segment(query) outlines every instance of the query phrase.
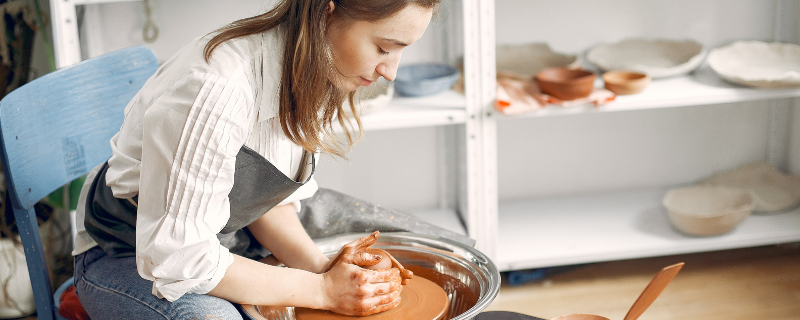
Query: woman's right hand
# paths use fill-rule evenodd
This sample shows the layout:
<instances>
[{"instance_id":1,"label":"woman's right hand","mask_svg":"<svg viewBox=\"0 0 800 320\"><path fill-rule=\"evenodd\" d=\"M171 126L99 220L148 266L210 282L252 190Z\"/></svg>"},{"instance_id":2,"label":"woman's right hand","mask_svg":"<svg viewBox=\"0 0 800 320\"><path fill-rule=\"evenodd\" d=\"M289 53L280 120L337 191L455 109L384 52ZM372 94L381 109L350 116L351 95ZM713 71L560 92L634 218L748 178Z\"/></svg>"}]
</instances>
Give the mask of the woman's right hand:
<instances>
[{"instance_id":1,"label":"woman's right hand","mask_svg":"<svg viewBox=\"0 0 800 320\"><path fill-rule=\"evenodd\" d=\"M346 253L338 256L324 275L323 288L325 299L325 305L324 309L345 315L360 316L365 316L377 313L396 307L400 302L400 294L402 289L400 271L396 268L376 270L368 270L358 266L367 261L376 263L380 258L375 259L372 255L364 252Z\"/></svg>"}]
</instances>

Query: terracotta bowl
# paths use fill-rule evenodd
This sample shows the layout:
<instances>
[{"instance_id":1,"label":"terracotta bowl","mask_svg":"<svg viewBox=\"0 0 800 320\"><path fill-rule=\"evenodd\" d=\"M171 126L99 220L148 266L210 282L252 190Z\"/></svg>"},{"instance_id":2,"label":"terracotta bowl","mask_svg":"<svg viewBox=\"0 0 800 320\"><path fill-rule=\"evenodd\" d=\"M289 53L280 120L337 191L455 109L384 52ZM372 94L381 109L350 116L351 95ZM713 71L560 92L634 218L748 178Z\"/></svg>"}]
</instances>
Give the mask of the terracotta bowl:
<instances>
[{"instance_id":1,"label":"terracotta bowl","mask_svg":"<svg viewBox=\"0 0 800 320\"><path fill-rule=\"evenodd\" d=\"M605 84L605 88L613 92L618 95L627 95L639 93L645 89L649 84L651 80L649 76L641 72L618 70L606 72L601 76Z\"/></svg>"},{"instance_id":2,"label":"terracotta bowl","mask_svg":"<svg viewBox=\"0 0 800 320\"><path fill-rule=\"evenodd\" d=\"M568 314L566 315L559 316L557 317L550 320L610 320L608 318L596 315L588 314Z\"/></svg>"},{"instance_id":3,"label":"terracotta bowl","mask_svg":"<svg viewBox=\"0 0 800 320\"><path fill-rule=\"evenodd\" d=\"M573 100L588 97L594 89L594 81L597 75L592 72L580 69L571 69L560 67L543 69L535 77L542 92L561 100Z\"/></svg>"},{"instance_id":4,"label":"terracotta bowl","mask_svg":"<svg viewBox=\"0 0 800 320\"><path fill-rule=\"evenodd\" d=\"M670 221L674 227L685 234L699 236L709 236L723 234L731 231L739 225L745 218L749 216L756 205L756 197L750 190L717 186L700 185L673 189L668 192L663 199L663 205L667 208Z\"/></svg>"}]
</instances>

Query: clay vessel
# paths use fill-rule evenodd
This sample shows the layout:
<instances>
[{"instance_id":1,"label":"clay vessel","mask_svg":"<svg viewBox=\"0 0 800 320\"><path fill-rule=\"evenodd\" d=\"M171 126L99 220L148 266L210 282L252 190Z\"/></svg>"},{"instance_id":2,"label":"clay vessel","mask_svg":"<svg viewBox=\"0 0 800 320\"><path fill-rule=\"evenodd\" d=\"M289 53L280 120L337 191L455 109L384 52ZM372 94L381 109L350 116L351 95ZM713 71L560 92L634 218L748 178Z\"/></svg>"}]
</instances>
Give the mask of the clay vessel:
<instances>
[{"instance_id":1,"label":"clay vessel","mask_svg":"<svg viewBox=\"0 0 800 320\"><path fill-rule=\"evenodd\" d=\"M371 254L376 255L380 255L382 258L378 264L371 266L361 266L364 268L372 270L381 269L387 269L392 268L392 263L391 259L386 251L379 249L369 248L365 250Z\"/></svg>"},{"instance_id":2,"label":"clay vessel","mask_svg":"<svg viewBox=\"0 0 800 320\"><path fill-rule=\"evenodd\" d=\"M594 81L597 75L592 72L580 69L571 69L560 67L543 69L535 77L541 91L558 99L563 100L572 100L584 98L590 95L594 88Z\"/></svg>"},{"instance_id":3,"label":"clay vessel","mask_svg":"<svg viewBox=\"0 0 800 320\"><path fill-rule=\"evenodd\" d=\"M649 76L641 72L618 70L606 72L601 76L605 84L605 88L613 92L618 95L627 95L639 93L645 89L649 84L651 80Z\"/></svg>"}]
</instances>

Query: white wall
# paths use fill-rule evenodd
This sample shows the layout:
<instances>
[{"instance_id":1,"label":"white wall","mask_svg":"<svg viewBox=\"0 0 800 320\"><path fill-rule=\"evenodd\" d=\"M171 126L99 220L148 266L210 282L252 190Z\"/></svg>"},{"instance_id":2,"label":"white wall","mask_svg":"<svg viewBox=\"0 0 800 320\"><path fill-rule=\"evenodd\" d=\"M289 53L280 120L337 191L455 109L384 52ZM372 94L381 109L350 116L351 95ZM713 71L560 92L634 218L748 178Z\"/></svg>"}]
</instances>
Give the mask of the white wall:
<instances>
[{"instance_id":1,"label":"white wall","mask_svg":"<svg viewBox=\"0 0 800 320\"><path fill-rule=\"evenodd\" d=\"M262 13L274 6L275 0L150 0L153 20L160 30L160 35L156 41L147 45L154 50L161 61L165 60L190 41L233 21ZM85 19L89 57L134 45L146 44L142 37L142 29L145 23L143 2L123 2L88 6ZM445 13L432 22L421 40L404 51L401 63L410 63L434 60L439 61L446 57L446 47L439 45L446 41L444 38L447 27Z\"/></svg>"},{"instance_id":2,"label":"white wall","mask_svg":"<svg viewBox=\"0 0 800 320\"><path fill-rule=\"evenodd\" d=\"M374 203L401 210L411 210L425 208L436 208L438 204L439 186L437 167L438 156L437 149L436 128L432 127L402 129L367 132L364 140L360 142L351 150L348 161L323 157L316 174L316 178L321 187L342 191L359 198L368 200Z\"/></svg>"},{"instance_id":3,"label":"white wall","mask_svg":"<svg viewBox=\"0 0 800 320\"><path fill-rule=\"evenodd\" d=\"M767 0L606 0L601 1L587 0L496 0L497 40L499 44L534 42L547 42L557 51L578 53L600 43L613 42L629 37L690 38L712 47L740 39L773 40L775 8L778 2Z\"/></svg>"},{"instance_id":4,"label":"white wall","mask_svg":"<svg viewBox=\"0 0 800 320\"><path fill-rule=\"evenodd\" d=\"M646 186L670 186L693 183L722 169L731 169L749 162L766 160L765 143L767 139L769 119L763 102L690 107L677 110L663 109L587 115L578 117L558 117L539 119L525 119L501 121L498 125L498 162L500 200L522 198L532 195L542 196L624 189Z\"/></svg>"},{"instance_id":5,"label":"white wall","mask_svg":"<svg viewBox=\"0 0 800 320\"><path fill-rule=\"evenodd\" d=\"M160 61L165 60L190 41L230 22L263 12L274 1L268 0L150 0L152 18L161 33L156 41L147 45L154 50ZM84 38L90 47L90 57L98 54L145 43L142 37L142 29L145 23L144 2L122 2L87 6L87 15L84 19L88 36Z\"/></svg>"}]
</instances>

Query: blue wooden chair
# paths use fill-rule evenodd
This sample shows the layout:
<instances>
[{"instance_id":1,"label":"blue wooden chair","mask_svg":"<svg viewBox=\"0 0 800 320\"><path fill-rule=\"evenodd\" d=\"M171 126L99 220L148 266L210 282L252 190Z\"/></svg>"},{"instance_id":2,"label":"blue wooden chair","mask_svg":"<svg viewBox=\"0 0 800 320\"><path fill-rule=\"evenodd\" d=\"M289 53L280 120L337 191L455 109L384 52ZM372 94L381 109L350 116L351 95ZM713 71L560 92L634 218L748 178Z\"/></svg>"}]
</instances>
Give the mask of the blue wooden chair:
<instances>
[{"instance_id":1,"label":"blue wooden chair","mask_svg":"<svg viewBox=\"0 0 800 320\"><path fill-rule=\"evenodd\" d=\"M123 49L84 61L36 79L8 94L0 103L0 153L7 187L25 254L33 290L38 320L55 319L53 291L35 213L33 206L44 197L65 184L88 173L92 168L108 159L111 155L110 138L120 129L124 116L124 108L158 67L158 61L151 50L142 46Z\"/></svg>"}]
</instances>

